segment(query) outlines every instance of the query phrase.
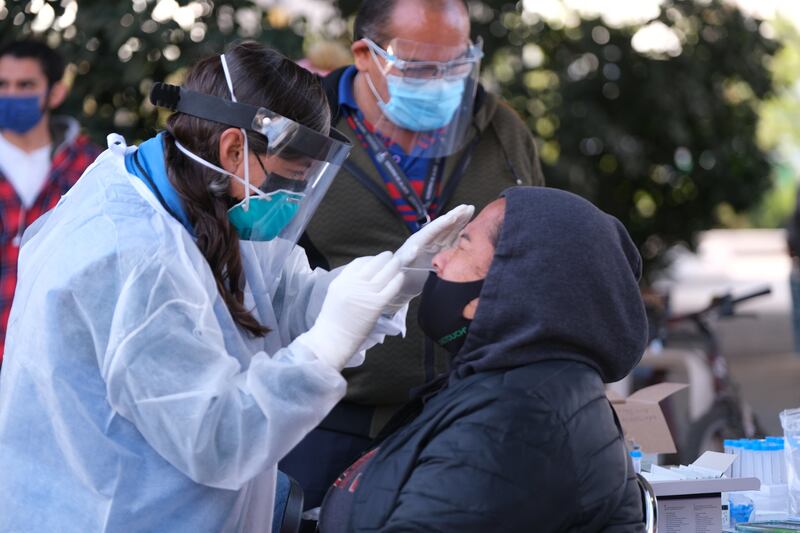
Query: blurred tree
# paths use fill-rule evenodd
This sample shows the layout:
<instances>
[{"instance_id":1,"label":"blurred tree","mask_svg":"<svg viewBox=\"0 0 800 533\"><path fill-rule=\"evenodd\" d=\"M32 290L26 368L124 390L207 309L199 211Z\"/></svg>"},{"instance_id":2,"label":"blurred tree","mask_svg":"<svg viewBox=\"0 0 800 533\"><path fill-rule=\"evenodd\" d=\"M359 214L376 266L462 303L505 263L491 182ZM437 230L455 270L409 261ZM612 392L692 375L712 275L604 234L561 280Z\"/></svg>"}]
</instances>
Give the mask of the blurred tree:
<instances>
[{"instance_id":1,"label":"blurred tree","mask_svg":"<svg viewBox=\"0 0 800 533\"><path fill-rule=\"evenodd\" d=\"M782 45L770 65L775 87L774 94L764 101L761 107L762 120L759 125L758 135L761 145L769 149L787 149L793 153L800 142L800 76L800 30L792 23L778 18L773 25Z\"/></svg>"},{"instance_id":2,"label":"blurred tree","mask_svg":"<svg viewBox=\"0 0 800 533\"><path fill-rule=\"evenodd\" d=\"M747 221L757 227L780 227L784 226L794 210L800 163L800 77L800 31L797 26L786 20L778 19L773 24L775 32L782 45L770 66L775 85L774 94L761 104L758 136L760 145L769 150L775 162L772 176L773 188L755 208L748 213Z\"/></svg>"},{"instance_id":3,"label":"blurred tree","mask_svg":"<svg viewBox=\"0 0 800 533\"><path fill-rule=\"evenodd\" d=\"M662 4L661 15L644 29L608 27L601 19L583 20L575 27L557 27L525 15L517 9L495 9L506 33L493 22L477 29L485 39L491 60L488 71L508 100L523 115L542 142L542 155L549 184L582 194L623 222L640 248L649 270L658 266L668 246L680 241L691 245L696 232L718 225L720 210L742 211L755 204L770 186L770 164L756 140L758 102L769 95L773 86L767 64L779 46L759 33L759 22L744 17L739 10L718 0L703 2L668 0ZM662 49L647 49L647 41L636 47L638 39L661 42Z\"/></svg>"},{"instance_id":4,"label":"blurred tree","mask_svg":"<svg viewBox=\"0 0 800 533\"><path fill-rule=\"evenodd\" d=\"M294 58L301 55L303 39L296 24L280 9L265 10L250 1L242 0L178 2L174 0L138 0L118 2L99 0L28 0L5 2L0 0L0 45L14 39L36 35L60 50L71 64L67 75L72 81L72 91L62 111L76 117L98 143L105 145L105 136L111 131L121 133L131 142L150 137L158 124L159 113L148 103L149 89L154 81L171 80L178 83L187 66L207 56L219 53L229 44L237 39L252 38L266 42Z\"/></svg>"}]
</instances>

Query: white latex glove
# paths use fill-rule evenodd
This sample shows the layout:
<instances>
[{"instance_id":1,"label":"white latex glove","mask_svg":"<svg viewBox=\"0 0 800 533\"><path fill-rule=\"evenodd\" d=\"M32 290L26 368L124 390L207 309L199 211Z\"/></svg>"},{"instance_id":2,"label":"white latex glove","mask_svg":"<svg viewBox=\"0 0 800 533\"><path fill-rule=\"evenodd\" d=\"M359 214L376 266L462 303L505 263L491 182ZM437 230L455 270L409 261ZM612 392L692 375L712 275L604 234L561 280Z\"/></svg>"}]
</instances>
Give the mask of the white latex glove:
<instances>
[{"instance_id":1,"label":"white latex glove","mask_svg":"<svg viewBox=\"0 0 800 533\"><path fill-rule=\"evenodd\" d=\"M391 252L385 252L377 256L357 258L345 267L337 278L331 282L321 309L313 327L295 340L308 348L320 359L338 370L342 369L359 348L373 329L384 309L397 294L403 282L399 262Z\"/></svg>"},{"instance_id":2,"label":"white latex glove","mask_svg":"<svg viewBox=\"0 0 800 533\"><path fill-rule=\"evenodd\" d=\"M420 294L429 275L434 256L443 250L452 246L460 233L472 217L474 213L474 206L468 205L460 205L426 225L407 239L405 243L396 251L395 256L398 260L402 269L403 277L403 283L396 297L392 300L384 311L387 314L393 314L415 297Z\"/></svg>"}]
</instances>

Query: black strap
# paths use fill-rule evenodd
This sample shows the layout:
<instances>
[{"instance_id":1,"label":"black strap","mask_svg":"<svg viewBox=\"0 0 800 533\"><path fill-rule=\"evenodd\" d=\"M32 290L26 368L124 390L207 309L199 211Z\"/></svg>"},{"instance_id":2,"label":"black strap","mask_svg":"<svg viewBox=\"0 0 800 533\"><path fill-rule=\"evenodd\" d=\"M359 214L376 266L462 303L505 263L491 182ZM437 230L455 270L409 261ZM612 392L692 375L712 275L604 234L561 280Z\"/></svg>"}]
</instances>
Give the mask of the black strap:
<instances>
[{"instance_id":1,"label":"black strap","mask_svg":"<svg viewBox=\"0 0 800 533\"><path fill-rule=\"evenodd\" d=\"M140 163L137 150L133 154L132 158L137 168L142 175L142 176L149 185L151 190L153 191L159 202L170 215L177 221L181 222L181 220L168 205L149 174Z\"/></svg>"},{"instance_id":2,"label":"black strap","mask_svg":"<svg viewBox=\"0 0 800 533\"><path fill-rule=\"evenodd\" d=\"M390 213L397 214L396 208L391 198L384 188L375 183L368 174L351 160L347 160L343 163L342 168L348 171L355 179L358 183L366 189L388 209ZM329 261L316 245L312 241L306 230L302 235L298 243L301 247L305 249L309 264L313 268L321 267L327 270L331 270Z\"/></svg>"},{"instance_id":3,"label":"black strap","mask_svg":"<svg viewBox=\"0 0 800 533\"><path fill-rule=\"evenodd\" d=\"M370 154L377 169L385 179L391 181L396 187L405 200L416 212L417 223L421 225L430 220L428 211L434 200L437 186L445 162L444 158L436 158L431 164L424 184L422 197L416 193L410 181L386 147L367 127L364 121L355 113L348 113L349 123L363 138L366 144L365 148Z\"/></svg>"},{"instance_id":4,"label":"black strap","mask_svg":"<svg viewBox=\"0 0 800 533\"><path fill-rule=\"evenodd\" d=\"M254 119L260 111L259 107L232 101L165 83L157 82L152 85L150 92L150 100L153 105L184 113L199 118L235 127L252 130Z\"/></svg>"},{"instance_id":5,"label":"black strap","mask_svg":"<svg viewBox=\"0 0 800 533\"><path fill-rule=\"evenodd\" d=\"M437 207L433 215L434 217L439 215L452 197L468 167L475 149L480 139L479 131L467 146L445 184L445 186L440 195ZM385 206L393 213L397 214L396 208L392 199L384 188L375 183L369 174L349 159L342 165L362 186L370 192Z\"/></svg>"}]
</instances>

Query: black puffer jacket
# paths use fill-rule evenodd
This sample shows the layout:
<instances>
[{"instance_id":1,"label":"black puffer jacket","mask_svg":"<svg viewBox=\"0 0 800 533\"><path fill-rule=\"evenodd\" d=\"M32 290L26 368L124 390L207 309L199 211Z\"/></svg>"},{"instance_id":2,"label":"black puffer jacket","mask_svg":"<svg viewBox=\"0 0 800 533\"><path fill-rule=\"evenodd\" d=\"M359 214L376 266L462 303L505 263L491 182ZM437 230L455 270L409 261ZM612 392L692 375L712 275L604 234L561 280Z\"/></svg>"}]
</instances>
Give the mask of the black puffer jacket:
<instances>
[{"instance_id":1,"label":"black puffer jacket","mask_svg":"<svg viewBox=\"0 0 800 533\"><path fill-rule=\"evenodd\" d=\"M435 393L419 399L402 413L407 423L383 441L359 482L350 519L351 531L425 531L462 532L639 531L643 529L640 497L622 436L604 392L604 383L620 379L637 364L646 343L646 321L637 283L640 272L640 257L621 224L576 195L551 189L520 187L506 191L506 214L492 266L483 286L477 313L462 351L453 359L453 369Z\"/></svg>"}]
</instances>

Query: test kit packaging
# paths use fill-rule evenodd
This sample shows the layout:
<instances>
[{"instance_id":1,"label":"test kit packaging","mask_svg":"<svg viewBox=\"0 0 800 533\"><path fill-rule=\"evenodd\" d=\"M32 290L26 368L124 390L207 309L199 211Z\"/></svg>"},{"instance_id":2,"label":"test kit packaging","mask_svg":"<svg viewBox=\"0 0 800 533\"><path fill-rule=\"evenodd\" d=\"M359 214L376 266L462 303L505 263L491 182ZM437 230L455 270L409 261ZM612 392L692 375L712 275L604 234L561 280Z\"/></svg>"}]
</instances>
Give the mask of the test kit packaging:
<instances>
[{"instance_id":1,"label":"test kit packaging","mask_svg":"<svg viewBox=\"0 0 800 533\"><path fill-rule=\"evenodd\" d=\"M721 503L719 494L706 497L684 498L679 497L673 498L659 498L658 503L659 531L664 531L668 533L719 533L722 529Z\"/></svg>"},{"instance_id":2,"label":"test kit packaging","mask_svg":"<svg viewBox=\"0 0 800 533\"><path fill-rule=\"evenodd\" d=\"M659 531L671 533L715 533L730 525L728 493L757 490L761 484L757 478L725 478L724 474L736 459L736 455L707 451L703 455L690 465L671 467L652 466L650 471L642 474L650 483L658 502L658 513Z\"/></svg>"},{"instance_id":3,"label":"test kit packaging","mask_svg":"<svg viewBox=\"0 0 800 533\"><path fill-rule=\"evenodd\" d=\"M761 486L757 478L741 478L737 479L717 478L715 479L691 479L651 482L658 504L658 532L663 533L718 533L729 520L727 505L727 493L756 490Z\"/></svg>"},{"instance_id":4,"label":"test kit packaging","mask_svg":"<svg viewBox=\"0 0 800 533\"><path fill-rule=\"evenodd\" d=\"M607 396L615 411L625 434L626 440L635 442L645 453L668 454L677 453L674 441L659 403L676 392L689 387L685 384L673 383L661 383L638 390L626 398L613 391L607 391Z\"/></svg>"}]
</instances>

